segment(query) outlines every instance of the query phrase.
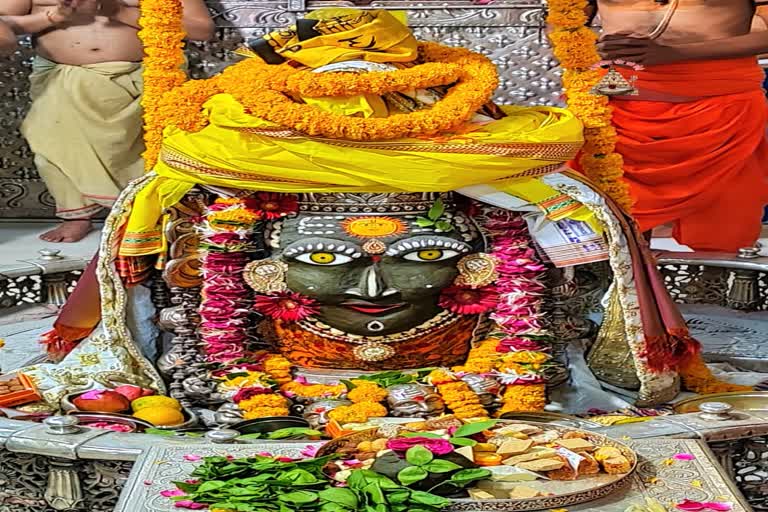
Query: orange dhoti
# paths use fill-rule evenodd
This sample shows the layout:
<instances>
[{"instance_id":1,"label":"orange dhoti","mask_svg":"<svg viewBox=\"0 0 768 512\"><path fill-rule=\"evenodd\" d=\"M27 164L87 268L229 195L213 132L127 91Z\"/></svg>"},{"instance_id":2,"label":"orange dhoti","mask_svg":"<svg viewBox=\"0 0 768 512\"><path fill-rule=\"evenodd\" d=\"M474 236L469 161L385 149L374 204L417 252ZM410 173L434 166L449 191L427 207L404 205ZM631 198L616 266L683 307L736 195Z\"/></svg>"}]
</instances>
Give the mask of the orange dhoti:
<instances>
[{"instance_id":1,"label":"orange dhoti","mask_svg":"<svg viewBox=\"0 0 768 512\"><path fill-rule=\"evenodd\" d=\"M614 109L613 121L619 134L617 150L625 159L624 173L635 202L633 213L643 231L670 223L674 225L674 236L677 241L698 250L734 251L742 247L752 246L759 236L764 206L768 203L768 142L766 136L768 106L762 87L764 73L753 58L660 65L630 73L638 77L636 85L643 95L642 100L616 99L610 103ZM670 97L671 101L645 101L665 97Z\"/></svg>"}]
</instances>

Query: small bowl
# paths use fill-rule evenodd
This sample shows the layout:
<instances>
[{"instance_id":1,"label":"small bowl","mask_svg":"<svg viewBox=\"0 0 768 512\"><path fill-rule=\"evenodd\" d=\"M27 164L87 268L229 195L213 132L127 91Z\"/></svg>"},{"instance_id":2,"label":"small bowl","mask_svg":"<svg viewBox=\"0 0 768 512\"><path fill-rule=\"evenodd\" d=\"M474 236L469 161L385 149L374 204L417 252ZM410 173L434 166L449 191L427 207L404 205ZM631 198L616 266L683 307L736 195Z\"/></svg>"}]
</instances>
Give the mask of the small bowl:
<instances>
[{"instance_id":1,"label":"small bowl","mask_svg":"<svg viewBox=\"0 0 768 512\"><path fill-rule=\"evenodd\" d=\"M246 420L234 424L228 428L238 431L241 435L254 434L267 434L279 430L287 428L310 428L309 422L302 418L287 416L285 417L269 417ZM262 439L261 438L253 441L260 443L270 440ZM282 442L289 442L294 440L279 440Z\"/></svg>"},{"instance_id":2,"label":"small bowl","mask_svg":"<svg viewBox=\"0 0 768 512\"><path fill-rule=\"evenodd\" d=\"M149 428L154 428L151 424L142 420L123 414L113 413L86 412L77 411L72 411L67 414L78 418L81 426L88 426L87 423L96 422L109 422L127 426L133 429L130 433L140 433Z\"/></svg>"}]
</instances>

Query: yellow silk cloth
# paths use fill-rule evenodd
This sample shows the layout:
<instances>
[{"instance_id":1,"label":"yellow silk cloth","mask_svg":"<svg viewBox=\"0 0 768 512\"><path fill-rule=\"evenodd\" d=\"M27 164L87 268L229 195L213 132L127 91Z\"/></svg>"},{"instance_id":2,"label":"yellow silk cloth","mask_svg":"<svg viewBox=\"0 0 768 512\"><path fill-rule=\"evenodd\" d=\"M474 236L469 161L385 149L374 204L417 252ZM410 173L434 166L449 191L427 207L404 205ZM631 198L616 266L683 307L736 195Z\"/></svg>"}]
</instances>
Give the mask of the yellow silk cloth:
<instances>
[{"instance_id":1,"label":"yellow silk cloth","mask_svg":"<svg viewBox=\"0 0 768 512\"><path fill-rule=\"evenodd\" d=\"M312 30L317 36L301 40L296 26L272 32L263 38L276 54L284 58L312 68L316 68L336 62L359 60L380 63L411 62L418 57L418 42L406 25L404 17L384 10L363 11L354 9L330 8L316 11L306 16L304 20L315 20Z\"/></svg>"},{"instance_id":2,"label":"yellow silk cloth","mask_svg":"<svg viewBox=\"0 0 768 512\"><path fill-rule=\"evenodd\" d=\"M205 108L210 124L198 133L188 133L173 127L166 129L161 159L155 168L156 176L137 194L120 251L121 256L135 256L159 253L164 249L162 211L180 201L195 184L284 193L334 192L442 192L485 183L536 204L562 195L533 177L555 172L578 151L582 143L582 125L568 110L551 107L504 107L507 117L490 123L471 125L464 133L450 138L410 139L366 143L312 138L281 129L273 124L248 114L231 95L220 94L207 101ZM588 222L599 232L598 224L586 208L580 205L567 211L567 217ZM558 220L554 210L549 217Z\"/></svg>"}]
</instances>

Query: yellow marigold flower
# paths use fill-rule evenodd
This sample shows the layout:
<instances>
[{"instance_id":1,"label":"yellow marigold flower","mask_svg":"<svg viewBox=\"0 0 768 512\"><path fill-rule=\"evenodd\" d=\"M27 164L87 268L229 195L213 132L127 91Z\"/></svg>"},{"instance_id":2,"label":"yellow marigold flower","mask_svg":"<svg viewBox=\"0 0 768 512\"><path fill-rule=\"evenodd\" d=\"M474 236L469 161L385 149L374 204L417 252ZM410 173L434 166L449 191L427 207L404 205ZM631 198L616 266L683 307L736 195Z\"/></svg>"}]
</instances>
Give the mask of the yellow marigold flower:
<instances>
[{"instance_id":1,"label":"yellow marigold flower","mask_svg":"<svg viewBox=\"0 0 768 512\"><path fill-rule=\"evenodd\" d=\"M376 383L363 380L353 380L352 382L356 387L350 391L347 396L348 399L355 403L370 402L378 403L383 401L387 398L388 392Z\"/></svg>"},{"instance_id":2,"label":"yellow marigold flower","mask_svg":"<svg viewBox=\"0 0 768 512\"><path fill-rule=\"evenodd\" d=\"M346 406L337 407L328 414L329 419L336 421L342 425L350 423L366 423L370 418L377 417L385 417L389 411L381 404L369 402L362 402Z\"/></svg>"},{"instance_id":3,"label":"yellow marigold flower","mask_svg":"<svg viewBox=\"0 0 768 512\"><path fill-rule=\"evenodd\" d=\"M521 351L517 352L510 352L503 357L503 362L530 364L536 363L539 364L547 361L550 357L546 354L541 352L527 351Z\"/></svg>"},{"instance_id":4,"label":"yellow marigold flower","mask_svg":"<svg viewBox=\"0 0 768 512\"><path fill-rule=\"evenodd\" d=\"M505 390L502 397L502 408L496 413L500 416L505 413L512 412L536 412L543 411L546 404L546 386L543 384L536 384L532 385L508 385Z\"/></svg>"},{"instance_id":5,"label":"yellow marigold flower","mask_svg":"<svg viewBox=\"0 0 768 512\"><path fill-rule=\"evenodd\" d=\"M587 69L601 61L596 48L596 43L598 38L596 33L590 29L584 26L574 29L564 29L556 30L548 35L553 44L553 54L563 67L569 69Z\"/></svg>"}]
</instances>

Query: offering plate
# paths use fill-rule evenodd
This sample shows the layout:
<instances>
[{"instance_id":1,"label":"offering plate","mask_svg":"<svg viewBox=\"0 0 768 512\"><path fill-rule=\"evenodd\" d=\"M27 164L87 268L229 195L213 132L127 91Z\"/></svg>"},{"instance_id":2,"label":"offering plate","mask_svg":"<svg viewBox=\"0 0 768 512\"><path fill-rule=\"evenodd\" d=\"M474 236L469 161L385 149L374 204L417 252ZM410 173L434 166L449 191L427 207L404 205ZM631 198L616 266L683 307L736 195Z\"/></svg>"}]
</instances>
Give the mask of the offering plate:
<instances>
[{"instance_id":1,"label":"offering plate","mask_svg":"<svg viewBox=\"0 0 768 512\"><path fill-rule=\"evenodd\" d=\"M619 490L630 483L637 467L638 457L634 450L625 444L608 437L585 430L540 422L513 420L499 420L497 427L507 424L522 423L538 427L545 431L554 431L561 435L576 431L598 448L605 446L617 448L630 461L630 471L622 474L605 474L582 476L573 481L541 479L530 482L522 482L526 486L547 494L548 496L526 499L507 499L510 490L521 482L498 482L482 481L476 487L500 498L495 500L454 499L454 505L448 510L455 512L529 511L560 508L604 498ZM338 451L344 446L365 441L372 441L378 438L377 429L370 429L338 438L323 445L318 452L318 456L329 455Z\"/></svg>"},{"instance_id":2,"label":"offering plate","mask_svg":"<svg viewBox=\"0 0 768 512\"><path fill-rule=\"evenodd\" d=\"M698 412L701 404L709 402L717 402L726 403L732 406L734 410L756 413L760 412L764 413L768 413L768 391L749 391L745 392L734 392L706 395L698 395L688 399L680 401L674 405L674 412L678 414L693 413Z\"/></svg>"}]
</instances>

